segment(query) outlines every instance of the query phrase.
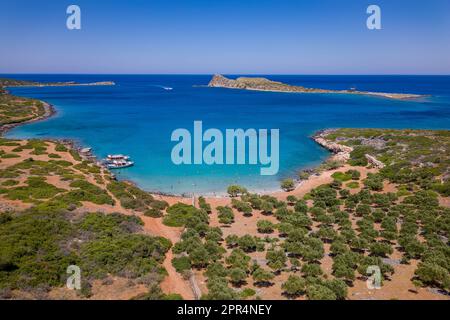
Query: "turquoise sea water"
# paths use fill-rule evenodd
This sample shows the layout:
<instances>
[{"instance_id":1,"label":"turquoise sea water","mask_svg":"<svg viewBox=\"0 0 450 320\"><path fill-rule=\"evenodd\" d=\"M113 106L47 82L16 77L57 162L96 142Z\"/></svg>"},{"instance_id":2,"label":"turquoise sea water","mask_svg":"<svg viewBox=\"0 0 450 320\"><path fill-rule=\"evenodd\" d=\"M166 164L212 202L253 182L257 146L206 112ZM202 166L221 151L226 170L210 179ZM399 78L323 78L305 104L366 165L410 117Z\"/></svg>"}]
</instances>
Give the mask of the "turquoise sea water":
<instances>
[{"instance_id":1,"label":"turquoise sea water","mask_svg":"<svg viewBox=\"0 0 450 320\"><path fill-rule=\"evenodd\" d=\"M360 90L425 94L429 96L413 101L400 101L384 98L352 95L276 93L197 87L208 83L211 75L1 75L7 77L40 81L67 81L88 82L112 80L116 82L117 86L99 87L70 87L10 88L13 94L41 99L53 104L58 113L50 119L18 127L8 132L7 138L72 138L86 146L90 146L99 158L112 153L128 153L136 163L134 167L117 171L119 177L132 180L147 190L174 193L223 193L228 185L234 183L242 184L255 191L267 191L277 189L282 178L295 175L299 169L316 165L328 157L328 152L314 143L310 137L316 130L333 127L423 128L432 129L450 129L450 76L265 76L271 79L297 85L330 89L343 89L354 87ZM261 176L259 172L260 166L244 165L174 165L171 160L171 150L175 143L170 141L172 130L179 128L193 129L193 120L203 120L204 130L211 128L225 129L230 128L280 129L280 170L277 176ZM161 87L173 87L170 92Z\"/></svg>"}]
</instances>

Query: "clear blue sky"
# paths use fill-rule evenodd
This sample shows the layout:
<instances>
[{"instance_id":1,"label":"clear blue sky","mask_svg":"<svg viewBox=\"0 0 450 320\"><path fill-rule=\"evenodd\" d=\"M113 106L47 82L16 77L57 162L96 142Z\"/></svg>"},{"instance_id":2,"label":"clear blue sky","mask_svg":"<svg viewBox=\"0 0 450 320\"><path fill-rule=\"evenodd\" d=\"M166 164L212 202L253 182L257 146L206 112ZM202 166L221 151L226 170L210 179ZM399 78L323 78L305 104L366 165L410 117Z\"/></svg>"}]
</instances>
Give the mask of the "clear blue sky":
<instances>
[{"instance_id":1,"label":"clear blue sky","mask_svg":"<svg viewBox=\"0 0 450 320\"><path fill-rule=\"evenodd\" d=\"M326 74L450 74L450 0L445 0L237 0L143 0L103 1L85 0L0 0L0 73L159 73ZM80 5L82 12L82 30L71 31L66 28L66 7L71 4ZM382 10L382 30L371 31L366 28L366 8L371 4L378 4Z\"/></svg>"}]
</instances>

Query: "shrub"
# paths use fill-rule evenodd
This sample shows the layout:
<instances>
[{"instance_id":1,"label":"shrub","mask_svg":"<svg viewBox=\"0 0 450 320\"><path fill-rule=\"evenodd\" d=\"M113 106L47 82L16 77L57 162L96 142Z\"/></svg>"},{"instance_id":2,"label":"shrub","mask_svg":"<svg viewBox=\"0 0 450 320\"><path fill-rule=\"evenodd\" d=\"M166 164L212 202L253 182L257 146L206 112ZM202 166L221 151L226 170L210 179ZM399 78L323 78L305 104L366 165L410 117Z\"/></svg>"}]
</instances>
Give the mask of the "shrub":
<instances>
[{"instance_id":1,"label":"shrub","mask_svg":"<svg viewBox=\"0 0 450 320\"><path fill-rule=\"evenodd\" d=\"M288 192L294 190L295 186L295 183L293 179L289 178L285 179L281 182L281 187L283 190Z\"/></svg>"},{"instance_id":2,"label":"shrub","mask_svg":"<svg viewBox=\"0 0 450 320\"><path fill-rule=\"evenodd\" d=\"M242 187L238 185L232 185L228 187L227 192L228 193L230 197L236 197L245 193L247 193L247 192L246 188Z\"/></svg>"},{"instance_id":3,"label":"shrub","mask_svg":"<svg viewBox=\"0 0 450 320\"><path fill-rule=\"evenodd\" d=\"M256 295L256 291L250 288L244 288L241 293L240 296L243 299L245 299L252 296Z\"/></svg>"},{"instance_id":4,"label":"shrub","mask_svg":"<svg viewBox=\"0 0 450 320\"><path fill-rule=\"evenodd\" d=\"M231 269L230 269L228 274L229 274L230 281L235 285L239 285L244 282L247 276L246 271L240 268L233 268Z\"/></svg>"},{"instance_id":5,"label":"shrub","mask_svg":"<svg viewBox=\"0 0 450 320\"><path fill-rule=\"evenodd\" d=\"M316 284L307 287L306 292L309 300L335 300L338 298L337 297L333 291L327 287L322 285Z\"/></svg>"},{"instance_id":6,"label":"shrub","mask_svg":"<svg viewBox=\"0 0 450 320\"><path fill-rule=\"evenodd\" d=\"M191 218L197 215L200 215L200 211L191 205L187 205L182 203L177 203L167 209L167 213L163 219L163 223L168 226L175 227L180 227L186 225L187 221Z\"/></svg>"},{"instance_id":7,"label":"shrub","mask_svg":"<svg viewBox=\"0 0 450 320\"><path fill-rule=\"evenodd\" d=\"M219 222L223 224L232 224L234 221L234 214L232 209L227 206L223 207L224 206L220 206L218 207L217 207Z\"/></svg>"},{"instance_id":8,"label":"shrub","mask_svg":"<svg viewBox=\"0 0 450 320\"><path fill-rule=\"evenodd\" d=\"M301 295L305 292L306 286L306 280L298 276L292 275L290 275L286 282L283 283L281 287L284 292L288 295L293 297Z\"/></svg>"},{"instance_id":9,"label":"shrub","mask_svg":"<svg viewBox=\"0 0 450 320\"><path fill-rule=\"evenodd\" d=\"M62 144L61 143L57 143L55 147L55 151L60 152L66 152L68 151L66 147Z\"/></svg>"},{"instance_id":10,"label":"shrub","mask_svg":"<svg viewBox=\"0 0 450 320\"><path fill-rule=\"evenodd\" d=\"M258 232L263 233L272 233L274 229L274 225L271 221L265 220L260 220L257 222L257 226Z\"/></svg>"},{"instance_id":11,"label":"shrub","mask_svg":"<svg viewBox=\"0 0 450 320\"><path fill-rule=\"evenodd\" d=\"M333 178L338 181L343 182L347 181L351 179L352 179L352 175L347 173L340 172L336 172L332 174L332 178Z\"/></svg>"},{"instance_id":12,"label":"shrub","mask_svg":"<svg viewBox=\"0 0 450 320\"><path fill-rule=\"evenodd\" d=\"M347 187L351 189L354 189L359 188L359 183L355 181L353 181L348 183L347 182L346 187Z\"/></svg>"},{"instance_id":13,"label":"shrub","mask_svg":"<svg viewBox=\"0 0 450 320\"><path fill-rule=\"evenodd\" d=\"M262 286L270 284L270 281L274 278L274 274L272 272L262 269L264 268L258 267L252 274L253 279L255 283L255 285L260 286Z\"/></svg>"},{"instance_id":14,"label":"shrub","mask_svg":"<svg viewBox=\"0 0 450 320\"><path fill-rule=\"evenodd\" d=\"M144 213L145 216L148 216L154 218L158 218L163 216L163 212L160 210L153 208L149 208L151 209L147 209Z\"/></svg>"},{"instance_id":15,"label":"shrub","mask_svg":"<svg viewBox=\"0 0 450 320\"><path fill-rule=\"evenodd\" d=\"M173 267L175 268L177 272L182 273L183 271L190 270L191 268L191 262L189 258L190 257L183 256L181 257L177 257L173 258L171 262Z\"/></svg>"}]
</instances>

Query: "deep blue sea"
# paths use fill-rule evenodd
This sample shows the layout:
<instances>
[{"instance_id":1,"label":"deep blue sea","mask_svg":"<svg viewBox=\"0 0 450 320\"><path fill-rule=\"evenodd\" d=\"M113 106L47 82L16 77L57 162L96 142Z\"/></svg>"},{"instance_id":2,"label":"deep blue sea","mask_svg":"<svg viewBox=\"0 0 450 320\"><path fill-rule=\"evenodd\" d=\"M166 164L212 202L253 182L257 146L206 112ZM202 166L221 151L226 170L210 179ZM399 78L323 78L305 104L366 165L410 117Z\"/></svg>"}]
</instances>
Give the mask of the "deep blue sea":
<instances>
[{"instance_id":1,"label":"deep blue sea","mask_svg":"<svg viewBox=\"0 0 450 320\"><path fill-rule=\"evenodd\" d=\"M112 153L129 154L136 163L134 167L117 171L118 177L132 180L146 190L173 193L223 193L229 184L237 183L256 191L268 191L277 189L282 178L294 176L300 169L316 165L328 157L328 152L314 143L309 137L318 129L339 127L357 127L450 129L450 76L296 76L266 75L270 79L303 86L330 89L344 89L355 87L359 90L387 92L425 94L429 96L413 101L400 101L384 98L353 95L275 93L200 87L194 85L207 85L211 75L1 75L7 77L40 81L65 81L88 82L112 80L117 86L88 87L10 88L13 94L45 100L55 106L57 114L50 119L18 127L7 133L9 138L71 138L86 146L92 147L95 154L100 158ZM170 141L172 130L179 128L193 129L193 120L202 120L204 128L232 129L237 128L280 129L280 170L277 176L260 176L260 165L174 165L171 160L171 151L175 143ZM173 87L170 92L162 87Z\"/></svg>"}]
</instances>

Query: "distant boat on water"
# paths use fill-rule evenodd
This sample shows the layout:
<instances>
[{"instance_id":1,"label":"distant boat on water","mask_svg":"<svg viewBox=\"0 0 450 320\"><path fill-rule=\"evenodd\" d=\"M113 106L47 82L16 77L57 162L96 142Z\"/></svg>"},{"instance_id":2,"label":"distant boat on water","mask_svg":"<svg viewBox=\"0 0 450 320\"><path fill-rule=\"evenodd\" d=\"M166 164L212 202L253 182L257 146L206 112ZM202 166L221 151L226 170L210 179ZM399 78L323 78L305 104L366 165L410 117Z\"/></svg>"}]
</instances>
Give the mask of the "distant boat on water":
<instances>
[{"instance_id":1,"label":"distant boat on water","mask_svg":"<svg viewBox=\"0 0 450 320\"><path fill-rule=\"evenodd\" d=\"M152 85L150 86L161 88L167 91L170 91L174 89L171 87L160 85Z\"/></svg>"}]
</instances>

